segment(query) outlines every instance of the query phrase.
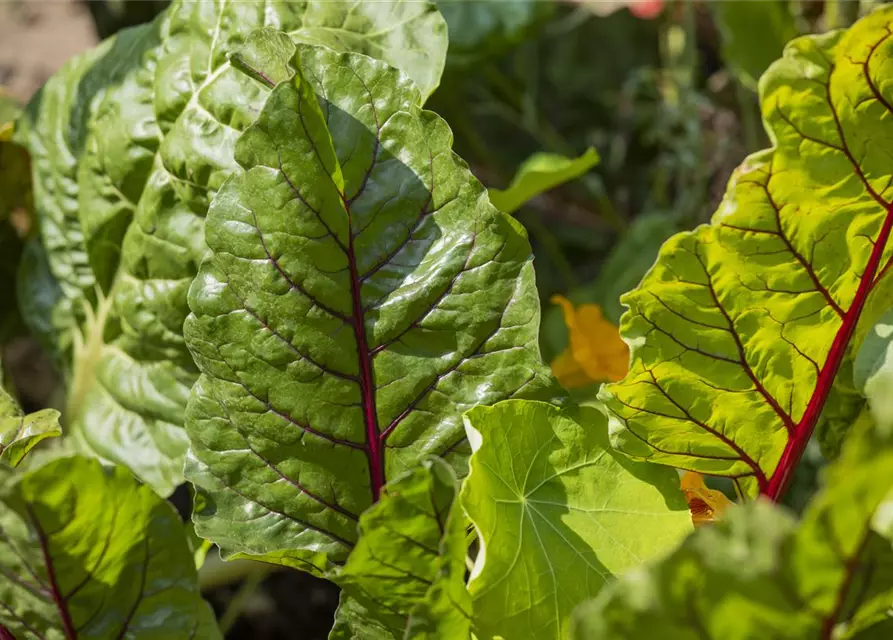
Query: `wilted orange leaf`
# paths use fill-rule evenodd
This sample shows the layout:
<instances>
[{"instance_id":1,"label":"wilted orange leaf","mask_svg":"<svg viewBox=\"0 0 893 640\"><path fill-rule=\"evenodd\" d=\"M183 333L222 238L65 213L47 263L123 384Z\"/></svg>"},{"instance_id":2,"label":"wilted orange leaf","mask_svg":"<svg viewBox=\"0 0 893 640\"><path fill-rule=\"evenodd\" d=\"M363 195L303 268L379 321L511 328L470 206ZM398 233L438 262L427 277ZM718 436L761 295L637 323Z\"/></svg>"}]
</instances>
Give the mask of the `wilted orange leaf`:
<instances>
[{"instance_id":1,"label":"wilted orange leaf","mask_svg":"<svg viewBox=\"0 0 893 640\"><path fill-rule=\"evenodd\" d=\"M565 322L569 332L569 347L552 362L553 373L561 384L566 388L577 388L604 381L616 381L622 379L627 373L629 357L628 347L622 340L616 327L604 317L599 306L592 304L583 304L575 308L572 302L563 296L557 295L550 300L562 307Z\"/></svg>"}]
</instances>

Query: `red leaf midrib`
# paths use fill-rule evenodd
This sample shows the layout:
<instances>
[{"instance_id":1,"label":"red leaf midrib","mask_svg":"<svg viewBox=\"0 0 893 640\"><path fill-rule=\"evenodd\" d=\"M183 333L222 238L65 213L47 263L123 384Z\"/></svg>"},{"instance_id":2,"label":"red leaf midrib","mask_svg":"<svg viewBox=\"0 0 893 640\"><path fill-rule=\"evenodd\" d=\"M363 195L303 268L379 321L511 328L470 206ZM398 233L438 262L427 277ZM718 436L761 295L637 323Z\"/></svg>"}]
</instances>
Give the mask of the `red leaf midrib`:
<instances>
[{"instance_id":1,"label":"red leaf midrib","mask_svg":"<svg viewBox=\"0 0 893 640\"><path fill-rule=\"evenodd\" d=\"M873 188L849 148L840 118L834 106L831 89L832 75L836 68L833 64L829 71L826 98L842 146L836 147L826 142L821 143L844 153L867 192L886 212L885 218L860 281L852 303L843 318L842 324L833 341L809 402L786 445L767 487L760 492L772 500L778 500L785 492L816 425L829 395L835 379L872 288L893 226L893 203L886 202ZM879 45L892 34L887 35L872 47L861 66L863 76L875 97L890 112L890 106L878 93L871 77L869 66L872 57ZM890 267L889 262L882 271Z\"/></svg>"},{"instance_id":2,"label":"red leaf midrib","mask_svg":"<svg viewBox=\"0 0 893 640\"><path fill-rule=\"evenodd\" d=\"M885 219L870 256L853 301L845 315L820 372L815 388L802 417L795 426L793 433L789 439L768 485L762 493L773 500L777 500L784 494L821 414L862 312L865 304L875 282L874 277L877 272L893 226L893 206L887 204Z\"/></svg>"}]
</instances>

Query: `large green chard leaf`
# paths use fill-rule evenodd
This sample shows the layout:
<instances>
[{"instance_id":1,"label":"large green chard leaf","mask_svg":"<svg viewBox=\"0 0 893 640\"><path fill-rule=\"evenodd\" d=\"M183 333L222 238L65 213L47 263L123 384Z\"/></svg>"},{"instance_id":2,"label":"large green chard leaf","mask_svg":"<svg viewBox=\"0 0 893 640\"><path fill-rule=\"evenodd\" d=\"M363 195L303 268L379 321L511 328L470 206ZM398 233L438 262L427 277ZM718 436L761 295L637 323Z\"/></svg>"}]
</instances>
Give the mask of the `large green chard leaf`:
<instances>
[{"instance_id":1,"label":"large green chard leaf","mask_svg":"<svg viewBox=\"0 0 893 640\"><path fill-rule=\"evenodd\" d=\"M462 504L477 530L481 547L469 586L473 601L475 632L480 639L566 638L572 609L597 593L612 576L672 549L692 528L689 510L680 490L676 471L630 460L609 447L604 415L596 408L586 407L563 410L542 402L507 401L492 407L478 407L465 414L475 451L470 461L471 471L462 488Z\"/></svg>"},{"instance_id":2,"label":"large green chard leaf","mask_svg":"<svg viewBox=\"0 0 893 640\"><path fill-rule=\"evenodd\" d=\"M446 457L461 470L467 450L461 418L466 409L521 394L531 396L552 392L551 379L540 359L536 342L539 314L529 245L522 226L490 205L483 188L450 149L452 133L438 116L420 109L418 92L404 74L370 58L309 47L300 48L301 74L275 88L258 119L237 142L236 157L245 170L231 178L216 196L208 217L206 237L211 253L191 287L189 300L192 311L183 331L202 374L193 389L186 418L191 447L186 472L206 499L206 508L194 514L198 532L229 550L268 554L281 551L293 561L324 568L326 559L342 562L356 541L357 517L372 504L384 484L431 454Z\"/></svg>"},{"instance_id":3,"label":"large green chard leaf","mask_svg":"<svg viewBox=\"0 0 893 640\"><path fill-rule=\"evenodd\" d=\"M199 596L196 572L177 512L147 487L139 485L125 468L106 469L96 460L77 456L57 459L29 474L0 469L0 622L18 638L31 640L88 638L97 640L130 637L168 639L219 638L212 610Z\"/></svg>"},{"instance_id":4,"label":"large green chard leaf","mask_svg":"<svg viewBox=\"0 0 893 640\"><path fill-rule=\"evenodd\" d=\"M19 465L27 453L44 439L61 435L61 429L59 423L59 411L52 409L45 409L26 415L16 401L4 388L0 385L0 461L5 462L14 467Z\"/></svg>"},{"instance_id":5,"label":"large green chard leaf","mask_svg":"<svg viewBox=\"0 0 893 640\"><path fill-rule=\"evenodd\" d=\"M889 541L872 531L871 520L893 484L893 444L889 430L875 429L870 419L853 426L840 457L830 469L825 486L807 509L799 526L785 509L761 500L728 510L723 522L697 530L676 552L656 564L629 573L576 613L576 640L642 640L665 637L676 640L788 638L792 640L848 638L887 618L884 614L893 604L893 551Z\"/></svg>"},{"instance_id":6,"label":"large green chard leaf","mask_svg":"<svg viewBox=\"0 0 893 640\"><path fill-rule=\"evenodd\" d=\"M377 634L385 638L424 638L448 640L468 639L470 631L471 603L465 584L466 552L465 519L457 500L459 486L453 470L442 460L434 458L423 461L416 469L387 484L382 493L381 499L360 517L360 538L346 565L335 578L343 590L342 601L337 618L339 623L332 638L368 637L362 631L377 623L385 632ZM346 595L357 602L345 600Z\"/></svg>"},{"instance_id":7,"label":"large green chard leaf","mask_svg":"<svg viewBox=\"0 0 893 640\"><path fill-rule=\"evenodd\" d=\"M31 108L33 124L24 136L35 157L38 209L47 262L33 251L25 278L45 282L46 263L62 294L56 300L46 294L47 287L26 287L21 307L53 315L53 332L33 327L56 337L56 350L70 371L69 410L73 432L85 450L128 466L163 495L180 483L187 439L182 427L189 390L198 375L182 337L182 323L188 313L186 293L204 253L203 219L214 193L237 167L232 154L236 139L258 114L270 90L265 81L283 79L276 57L282 47L271 32L287 33L286 41L319 43L381 57L409 74L428 95L438 83L446 52L446 25L431 3L402 0L378 3L326 1L254 3L223 0L216 2L176 2L152 24L128 30L72 62L52 79ZM238 58L249 59L258 73L247 73Z\"/></svg>"},{"instance_id":8,"label":"large green chard leaf","mask_svg":"<svg viewBox=\"0 0 893 640\"><path fill-rule=\"evenodd\" d=\"M620 330L631 347L631 369L626 379L603 389L601 397L610 409L613 443L631 455L702 472L732 477L744 493L781 496L820 416L873 290L890 262L889 236L893 218L893 163L884 141L893 136L893 87L885 78L893 50L890 27L893 10L883 9L860 21L848 32L796 39L761 79L763 116L775 147L749 157L732 178L724 201L710 224L670 239L638 289L623 298L629 309Z\"/></svg>"}]
</instances>

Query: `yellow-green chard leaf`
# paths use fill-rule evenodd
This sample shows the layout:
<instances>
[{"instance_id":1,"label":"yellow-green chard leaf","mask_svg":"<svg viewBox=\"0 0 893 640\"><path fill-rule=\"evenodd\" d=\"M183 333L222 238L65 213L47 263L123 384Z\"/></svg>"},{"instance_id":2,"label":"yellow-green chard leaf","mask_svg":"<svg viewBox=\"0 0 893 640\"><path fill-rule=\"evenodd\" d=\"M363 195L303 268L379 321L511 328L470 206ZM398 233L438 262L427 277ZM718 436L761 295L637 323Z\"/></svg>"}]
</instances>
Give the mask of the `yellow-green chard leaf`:
<instances>
[{"instance_id":1,"label":"yellow-green chard leaf","mask_svg":"<svg viewBox=\"0 0 893 640\"><path fill-rule=\"evenodd\" d=\"M54 409L45 409L25 415L20 406L8 392L0 385L0 460L14 467L19 465L27 453L45 439L61 435L61 430L59 422L59 412Z\"/></svg>"},{"instance_id":2,"label":"yellow-green chard leaf","mask_svg":"<svg viewBox=\"0 0 893 640\"><path fill-rule=\"evenodd\" d=\"M513 213L533 198L562 184L573 180L585 174L598 163L599 157L595 149L591 148L578 158L570 158L557 154L543 152L532 155L519 168L509 186L505 190L493 188L489 189L490 200L496 207L505 213Z\"/></svg>"},{"instance_id":3,"label":"yellow-green chard leaf","mask_svg":"<svg viewBox=\"0 0 893 640\"><path fill-rule=\"evenodd\" d=\"M856 326L877 311L871 297L890 262L889 236L893 219L893 157L886 151L893 136L893 88L887 72L893 58L893 10L884 8L859 21L850 31L795 39L785 50L784 58L771 66L760 82L763 117L775 147L749 157L734 174L724 200L710 224L669 239L641 285L622 299L629 309L622 319L621 332L631 348L630 374L622 381L605 387L600 396L609 408L613 444L632 456L733 479L745 495L781 496L835 386L835 378L863 331Z\"/></svg>"},{"instance_id":4,"label":"yellow-green chard leaf","mask_svg":"<svg viewBox=\"0 0 893 640\"><path fill-rule=\"evenodd\" d=\"M459 640L469 638L471 622L471 604L465 583L466 557L465 518L457 500L459 485L453 470L442 459L432 458L385 486L380 500L360 517L360 540L343 568L333 578L342 588L342 603L336 616L336 626L330 639L365 637ZM382 629L376 636L369 630Z\"/></svg>"},{"instance_id":5,"label":"yellow-green chard leaf","mask_svg":"<svg viewBox=\"0 0 893 640\"><path fill-rule=\"evenodd\" d=\"M609 447L606 422L598 408L584 407L563 410L542 402L511 400L492 407L477 407L466 414L467 426L475 451L470 461L470 473L463 486L461 502L478 533L480 549L469 585L473 603L475 635L483 640L498 637L509 639L566 639L573 607L596 595L613 576L673 549L692 528L689 510L680 490L676 471L631 460Z\"/></svg>"},{"instance_id":6,"label":"yellow-green chard leaf","mask_svg":"<svg viewBox=\"0 0 893 640\"><path fill-rule=\"evenodd\" d=\"M405 71L420 87L419 102L437 86L446 55L446 25L432 3L404 0L365 3L319 0L304 2L176 1L152 23L124 31L66 65L30 104L27 126L18 134L34 158L35 196L42 246L29 248L20 271L20 304L35 333L51 346L67 375L71 432L83 450L126 465L164 496L182 481L182 466L188 442L183 426L189 390L199 374L182 337L182 324L188 314L187 291L205 253L204 218L213 195L238 166L233 157L234 143L260 111L269 93L269 83L286 79L289 69L282 66L284 44L307 42L374 55Z\"/></svg>"},{"instance_id":7,"label":"yellow-green chard leaf","mask_svg":"<svg viewBox=\"0 0 893 640\"><path fill-rule=\"evenodd\" d=\"M374 503L385 483L432 455L444 457L462 472L468 451L461 415L468 408L512 397L552 397L553 382L537 351L539 309L529 244L522 226L490 205L485 190L451 149L451 131L439 117L420 108L418 91L403 73L369 57L306 46L299 48L300 74L274 88L258 119L237 142L235 156L242 169L215 195L204 234L211 250L191 288L184 334L202 374L193 388L186 414L191 446L185 473L206 502L194 515L198 533L217 542L225 551L268 555L268 559L321 570L344 561L356 542L358 516Z\"/></svg>"},{"instance_id":8,"label":"yellow-green chard leaf","mask_svg":"<svg viewBox=\"0 0 893 640\"><path fill-rule=\"evenodd\" d=\"M78 456L57 459L27 474L0 468L0 638L5 630L15 638L34 640L114 639L128 637L168 639L220 638L212 611L199 594L195 566L177 513L148 487L140 485L124 467L105 468L95 459Z\"/></svg>"},{"instance_id":9,"label":"yellow-green chard leaf","mask_svg":"<svg viewBox=\"0 0 893 640\"><path fill-rule=\"evenodd\" d=\"M893 443L889 429L876 428L870 420L861 420L852 426L840 456L826 474L825 487L816 495L798 524L790 513L762 498L727 511L722 522L701 528L665 559L628 573L575 613L574 640L643 640L663 637L678 640L702 640L707 637L728 640L755 640L765 638L800 640L847 638L890 637L889 609L893 603L893 550L889 541L873 531L872 520L893 483Z\"/></svg>"}]
</instances>

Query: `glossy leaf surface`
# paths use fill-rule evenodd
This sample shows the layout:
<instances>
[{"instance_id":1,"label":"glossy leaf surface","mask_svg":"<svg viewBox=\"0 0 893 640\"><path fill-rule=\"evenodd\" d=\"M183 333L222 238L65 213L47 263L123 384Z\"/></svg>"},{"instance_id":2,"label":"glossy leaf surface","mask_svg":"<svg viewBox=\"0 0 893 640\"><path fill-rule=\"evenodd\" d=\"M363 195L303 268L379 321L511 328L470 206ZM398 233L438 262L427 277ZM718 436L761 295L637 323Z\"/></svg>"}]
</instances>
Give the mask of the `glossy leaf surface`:
<instances>
[{"instance_id":1,"label":"glossy leaf surface","mask_svg":"<svg viewBox=\"0 0 893 640\"><path fill-rule=\"evenodd\" d=\"M505 189L489 188L490 201L504 213L513 213L533 198L562 184L573 180L585 174L598 163L599 157L595 149L591 148L578 158L568 158L559 154L545 153L537 153L528 158L518 169L509 186Z\"/></svg>"},{"instance_id":2,"label":"glossy leaf surface","mask_svg":"<svg viewBox=\"0 0 893 640\"><path fill-rule=\"evenodd\" d=\"M343 561L356 541L357 517L373 503L386 482L431 455L444 456L462 470L467 449L460 416L467 408L514 396L550 393L551 380L535 345L539 314L529 245L521 225L490 206L483 188L450 149L451 133L442 119L418 108L419 94L406 77L385 64L363 56L301 47L301 74L275 88L256 123L239 139L235 156L244 169L219 191L209 213L206 236L211 251L190 291L192 314L185 325L186 339L203 374L192 391L186 424L192 444L186 475L205 494L208 507L195 515L198 532L230 550L265 554L286 550L320 568L328 558Z\"/></svg>"},{"instance_id":3,"label":"glossy leaf surface","mask_svg":"<svg viewBox=\"0 0 893 640\"><path fill-rule=\"evenodd\" d=\"M26 474L0 469L0 623L22 640L90 638L100 640L130 637L156 639L220 638L211 608L200 598L194 564L177 513L149 488L138 484L124 468L104 469L98 461L79 456L59 459Z\"/></svg>"},{"instance_id":4,"label":"glossy leaf surface","mask_svg":"<svg viewBox=\"0 0 893 640\"><path fill-rule=\"evenodd\" d=\"M598 409L586 407L563 410L542 402L508 401L493 407L477 407L465 415L471 438L480 440L470 461L471 470L462 490L462 504L476 528L481 547L469 585L473 601L475 632L478 638L566 638L573 608L598 593L611 577L671 549L692 529L689 510L680 490L676 471L632 461L609 447L604 416Z\"/></svg>"},{"instance_id":5,"label":"glossy leaf surface","mask_svg":"<svg viewBox=\"0 0 893 640\"><path fill-rule=\"evenodd\" d=\"M19 465L27 453L44 439L61 435L61 429L59 423L59 412L54 409L45 409L26 415L12 396L0 386L0 460L14 467Z\"/></svg>"},{"instance_id":6,"label":"glossy leaf surface","mask_svg":"<svg viewBox=\"0 0 893 640\"><path fill-rule=\"evenodd\" d=\"M761 78L762 113L776 147L749 157L733 176L724 201L710 224L669 239L641 286L622 299L631 308L621 322L621 333L631 348L631 368L626 379L603 389L601 397L610 409L613 442L630 455L735 480L747 495L781 496L829 397L868 298L889 263L893 164L883 141L893 137L892 88L885 72L893 52L890 26L893 10L873 12L847 32L798 39L789 44L783 57Z\"/></svg>"},{"instance_id":7,"label":"glossy leaf surface","mask_svg":"<svg viewBox=\"0 0 893 640\"><path fill-rule=\"evenodd\" d=\"M40 293L48 288L25 287L21 306L38 318L52 317L52 327L31 327L49 338L64 368L69 370L69 409L73 433L84 450L128 466L165 496L182 480L182 465L188 443L182 427L189 390L198 375L182 336L182 324L188 312L186 293L206 249L203 236L204 217L214 193L238 166L233 157L234 142L260 111L272 81L283 79L265 39L271 31L292 42L314 42L375 55L406 71L428 95L438 83L446 52L446 26L432 4L425 2L222 2L174 2L154 23L126 31L70 63L54 76L29 108L31 125L22 135L35 158L34 175L42 242L47 259L29 261L23 280L49 280L62 294L50 302ZM259 67L253 76L231 61L241 55Z\"/></svg>"},{"instance_id":8,"label":"glossy leaf surface","mask_svg":"<svg viewBox=\"0 0 893 640\"><path fill-rule=\"evenodd\" d=\"M360 517L360 538L345 567L334 578L345 594L355 598L363 612L355 605L346 604L340 616L354 631L354 637L363 637L361 629L377 622L395 638L468 639L470 631L471 603L465 584L466 549L465 519L457 500L459 484L452 469L442 460L433 457L386 486L379 501Z\"/></svg>"},{"instance_id":9,"label":"glossy leaf surface","mask_svg":"<svg viewBox=\"0 0 893 640\"><path fill-rule=\"evenodd\" d=\"M875 430L869 420L853 427L838 461L830 468L825 487L808 507L799 525L788 512L763 500L730 509L719 523L702 527L666 559L626 575L576 614L576 640L608 638L624 640L670 637L681 640L715 638L734 640L765 638L814 639L864 637L856 634L883 620L893 598L893 552L888 541L873 532L871 521L893 482L893 447L889 432Z\"/></svg>"}]
</instances>

